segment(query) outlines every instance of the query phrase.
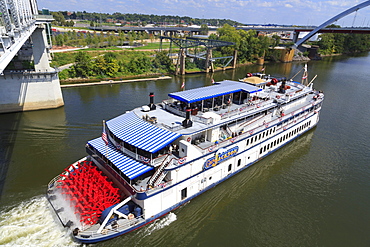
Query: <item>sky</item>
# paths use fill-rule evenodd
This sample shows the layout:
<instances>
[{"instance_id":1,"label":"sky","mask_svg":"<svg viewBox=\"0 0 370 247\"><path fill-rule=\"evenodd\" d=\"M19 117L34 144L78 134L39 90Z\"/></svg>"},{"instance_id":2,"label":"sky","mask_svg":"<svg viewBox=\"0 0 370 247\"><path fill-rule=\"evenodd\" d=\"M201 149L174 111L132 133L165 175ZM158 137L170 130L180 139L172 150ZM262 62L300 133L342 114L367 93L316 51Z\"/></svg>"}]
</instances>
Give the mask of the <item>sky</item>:
<instances>
[{"instance_id":1,"label":"sky","mask_svg":"<svg viewBox=\"0 0 370 247\"><path fill-rule=\"evenodd\" d=\"M317 26L338 14L352 7L366 1L362 0L347 1L349 0L66 0L58 1L46 0L37 0L39 9L46 8L52 11L80 11L104 13L114 13L114 12L127 13L184 16L188 16L193 18L220 19L230 19L245 24L270 24L293 25L302 25L306 26L311 25ZM345 27L356 26L370 27L370 5L339 20L335 24Z\"/></svg>"}]
</instances>

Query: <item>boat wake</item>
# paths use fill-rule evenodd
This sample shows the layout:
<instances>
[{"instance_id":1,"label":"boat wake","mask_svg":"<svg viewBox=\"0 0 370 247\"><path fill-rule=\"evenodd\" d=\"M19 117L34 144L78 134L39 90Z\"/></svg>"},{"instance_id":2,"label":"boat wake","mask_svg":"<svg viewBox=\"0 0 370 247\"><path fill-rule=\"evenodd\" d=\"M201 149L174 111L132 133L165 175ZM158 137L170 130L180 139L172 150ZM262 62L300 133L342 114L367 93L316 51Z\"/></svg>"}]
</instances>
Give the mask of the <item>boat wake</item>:
<instances>
[{"instance_id":1,"label":"boat wake","mask_svg":"<svg viewBox=\"0 0 370 247\"><path fill-rule=\"evenodd\" d=\"M38 196L25 201L14 207L8 207L0 211L0 246L7 246L23 245L32 246L78 246L78 244L73 241L68 231L62 227L62 225L56 222L48 205L47 199L43 196Z\"/></svg>"},{"instance_id":2,"label":"boat wake","mask_svg":"<svg viewBox=\"0 0 370 247\"><path fill-rule=\"evenodd\" d=\"M145 230L144 234L147 236L152 234L152 233L169 225L173 222L177 220L177 215L171 212L170 213L159 219L154 222L155 223L149 224L149 225Z\"/></svg>"}]
</instances>

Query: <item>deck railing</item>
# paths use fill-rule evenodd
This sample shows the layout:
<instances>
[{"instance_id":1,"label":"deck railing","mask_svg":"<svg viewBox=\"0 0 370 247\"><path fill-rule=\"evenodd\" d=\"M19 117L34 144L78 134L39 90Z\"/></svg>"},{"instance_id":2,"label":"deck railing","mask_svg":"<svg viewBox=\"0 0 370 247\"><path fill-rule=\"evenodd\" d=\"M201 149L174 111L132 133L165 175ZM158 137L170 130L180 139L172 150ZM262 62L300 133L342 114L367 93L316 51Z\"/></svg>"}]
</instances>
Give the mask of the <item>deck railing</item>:
<instances>
[{"instance_id":1,"label":"deck railing","mask_svg":"<svg viewBox=\"0 0 370 247\"><path fill-rule=\"evenodd\" d=\"M136 217L132 219L128 219L124 222L120 224L119 223L116 227L104 228L101 233L97 233L97 231L90 231L84 230L80 232L79 237L88 239L93 238L102 237L111 235L116 234L119 232L126 230L133 226L138 224L144 222L144 214L141 215Z\"/></svg>"}]
</instances>

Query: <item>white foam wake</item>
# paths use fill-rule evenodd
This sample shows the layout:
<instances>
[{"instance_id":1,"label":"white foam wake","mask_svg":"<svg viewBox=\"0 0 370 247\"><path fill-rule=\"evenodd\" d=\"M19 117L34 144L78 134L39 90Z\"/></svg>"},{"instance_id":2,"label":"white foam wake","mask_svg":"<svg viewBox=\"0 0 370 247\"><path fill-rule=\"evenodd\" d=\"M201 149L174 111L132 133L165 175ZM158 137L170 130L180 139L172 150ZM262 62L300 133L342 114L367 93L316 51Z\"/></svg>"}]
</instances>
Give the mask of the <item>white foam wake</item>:
<instances>
[{"instance_id":1,"label":"white foam wake","mask_svg":"<svg viewBox=\"0 0 370 247\"><path fill-rule=\"evenodd\" d=\"M0 246L17 246L21 245L32 246L77 246L78 244L72 241L69 232L65 229L57 222L56 222L50 209L46 198L42 196L39 196L23 202L16 206L4 209L0 213Z\"/></svg>"},{"instance_id":2,"label":"white foam wake","mask_svg":"<svg viewBox=\"0 0 370 247\"><path fill-rule=\"evenodd\" d=\"M163 217L157 220L148 226L145 230L145 235L150 235L157 230L161 229L167 226L176 220L177 218L176 214L175 214L171 212L169 213Z\"/></svg>"}]
</instances>

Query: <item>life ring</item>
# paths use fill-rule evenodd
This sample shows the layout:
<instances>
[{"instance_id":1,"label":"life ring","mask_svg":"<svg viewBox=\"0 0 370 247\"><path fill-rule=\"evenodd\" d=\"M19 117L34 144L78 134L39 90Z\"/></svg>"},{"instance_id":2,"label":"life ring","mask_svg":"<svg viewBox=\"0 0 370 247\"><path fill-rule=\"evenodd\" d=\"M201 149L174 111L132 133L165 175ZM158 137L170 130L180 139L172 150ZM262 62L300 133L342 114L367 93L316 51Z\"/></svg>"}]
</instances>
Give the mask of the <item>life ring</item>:
<instances>
[{"instance_id":1,"label":"life ring","mask_svg":"<svg viewBox=\"0 0 370 247\"><path fill-rule=\"evenodd\" d=\"M187 140L187 142L191 142L191 137L188 137Z\"/></svg>"},{"instance_id":2,"label":"life ring","mask_svg":"<svg viewBox=\"0 0 370 247\"><path fill-rule=\"evenodd\" d=\"M279 99L281 97L278 95L276 95L276 98Z\"/></svg>"},{"instance_id":3,"label":"life ring","mask_svg":"<svg viewBox=\"0 0 370 247\"><path fill-rule=\"evenodd\" d=\"M134 219L134 214L130 213L129 215L128 213L128 219L130 220Z\"/></svg>"}]
</instances>

